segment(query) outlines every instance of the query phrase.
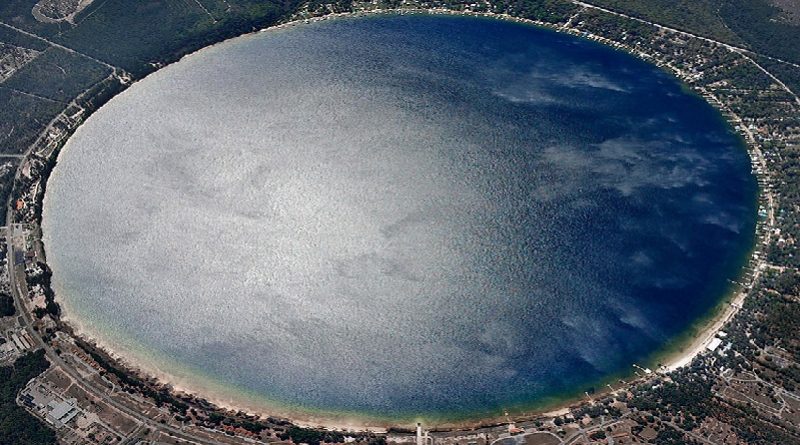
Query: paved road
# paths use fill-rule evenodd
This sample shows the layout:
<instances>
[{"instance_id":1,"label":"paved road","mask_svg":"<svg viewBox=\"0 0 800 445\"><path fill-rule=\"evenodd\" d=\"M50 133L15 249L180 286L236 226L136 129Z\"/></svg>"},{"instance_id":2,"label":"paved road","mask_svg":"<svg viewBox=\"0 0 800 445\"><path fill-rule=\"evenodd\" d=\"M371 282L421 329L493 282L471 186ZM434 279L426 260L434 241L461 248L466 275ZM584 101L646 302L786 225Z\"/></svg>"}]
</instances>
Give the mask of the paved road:
<instances>
[{"instance_id":1,"label":"paved road","mask_svg":"<svg viewBox=\"0 0 800 445\"><path fill-rule=\"evenodd\" d=\"M708 42L717 44L727 48L733 51L755 55L771 60L789 65L800 69L800 64L798 64L763 54L758 53L752 50L702 36L685 31L663 25L620 12L612 10L580 0L571 0L573 4L595 9L614 15L637 21L641 23L645 23L655 27L683 35L699 39Z\"/></svg>"},{"instance_id":2,"label":"paved road","mask_svg":"<svg viewBox=\"0 0 800 445\"><path fill-rule=\"evenodd\" d=\"M66 373L75 380L76 384L90 394L104 401L116 409L146 425L152 430L170 434L177 438L193 443L205 445L217 445L219 443L192 436L177 428L159 423L120 403L104 392L103 388L98 388L83 380L79 373L64 362L33 328L33 321L31 315L25 308L21 300L28 295L22 295L20 285L14 264L14 235L13 212L15 200L13 194L9 196L6 212L7 226L6 238L7 242L7 263L12 295L23 326L27 331L36 344L36 348L40 347L45 350L46 355L51 364L59 367ZM23 155L23 159L28 157L39 145L44 137L62 116L63 112L50 122L44 131ZM65 110L75 105L84 96L85 92L71 101ZM14 181L17 182L20 176L22 161L16 172ZM98 83L116 75L112 74ZM86 90L89 91L94 85Z\"/></svg>"},{"instance_id":3,"label":"paved road","mask_svg":"<svg viewBox=\"0 0 800 445\"><path fill-rule=\"evenodd\" d=\"M150 418L120 403L104 392L103 388L98 388L83 380L82 376L65 362L61 358L50 345L43 341L39 333L33 330L33 321L30 313L23 307L20 292L20 285L13 264L13 241L8 243L8 258L12 260L7 262L12 283L11 288L17 310L21 315L25 328L38 347L43 348L50 363L58 367L72 378L79 387L98 399L102 400L114 408L147 426L154 431L160 431L189 442L206 445L217 445L218 442L209 441L192 436L177 428L157 422Z\"/></svg>"}]
</instances>

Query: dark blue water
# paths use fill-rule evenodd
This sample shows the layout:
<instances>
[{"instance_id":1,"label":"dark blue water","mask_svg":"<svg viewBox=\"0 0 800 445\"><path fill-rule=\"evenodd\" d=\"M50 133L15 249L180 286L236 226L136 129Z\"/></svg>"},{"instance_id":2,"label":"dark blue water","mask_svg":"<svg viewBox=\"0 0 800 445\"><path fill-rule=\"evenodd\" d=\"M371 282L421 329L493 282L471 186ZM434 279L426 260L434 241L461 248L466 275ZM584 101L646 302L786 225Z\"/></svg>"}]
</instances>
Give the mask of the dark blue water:
<instances>
[{"instance_id":1,"label":"dark blue water","mask_svg":"<svg viewBox=\"0 0 800 445\"><path fill-rule=\"evenodd\" d=\"M686 330L720 302L753 242L757 188L744 147L713 109L665 73L624 53L554 32L488 19L422 16L332 20L234 40L192 56L140 82L91 117L65 148L49 187L43 226L55 283L73 321L130 357L173 375L186 386L264 401L265 406L399 419L495 413L565 394L579 393L605 377L627 371Z\"/></svg>"}]
</instances>

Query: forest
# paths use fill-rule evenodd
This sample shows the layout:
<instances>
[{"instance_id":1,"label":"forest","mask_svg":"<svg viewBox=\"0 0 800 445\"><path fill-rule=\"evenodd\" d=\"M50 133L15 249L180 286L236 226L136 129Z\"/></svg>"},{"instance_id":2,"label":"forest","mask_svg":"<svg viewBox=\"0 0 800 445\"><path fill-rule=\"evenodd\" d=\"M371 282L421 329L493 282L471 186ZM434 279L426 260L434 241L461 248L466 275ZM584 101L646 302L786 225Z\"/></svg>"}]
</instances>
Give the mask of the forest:
<instances>
[{"instance_id":1,"label":"forest","mask_svg":"<svg viewBox=\"0 0 800 445\"><path fill-rule=\"evenodd\" d=\"M57 443L55 433L49 428L26 412L24 408L17 405L15 401L17 393L26 385L28 381L45 371L49 366L42 350L20 357L11 367L0 367L0 445L17 445L21 444L40 445Z\"/></svg>"}]
</instances>

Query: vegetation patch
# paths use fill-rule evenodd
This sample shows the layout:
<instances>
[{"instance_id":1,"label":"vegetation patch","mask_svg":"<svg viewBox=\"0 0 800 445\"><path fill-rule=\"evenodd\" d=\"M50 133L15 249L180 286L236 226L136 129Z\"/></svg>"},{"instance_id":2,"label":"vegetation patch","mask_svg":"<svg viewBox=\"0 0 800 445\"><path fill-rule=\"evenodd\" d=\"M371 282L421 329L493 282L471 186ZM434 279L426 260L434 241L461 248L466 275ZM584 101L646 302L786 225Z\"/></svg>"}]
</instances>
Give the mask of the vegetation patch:
<instances>
[{"instance_id":1,"label":"vegetation patch","mask_svg":"<svg viewBox=\"0 0 800 445\"><path fill-rule=\"evenodd\" d=\"M83 56L54 47L50 47L38 57L23 67L4 83L7 87L44 97L49 99L66 103L95 83L108 76L111 72L109 68Z\"/></svg>"},{"instance_id":2,"label":"vegetation patch","mask_svg":"<svg viewBox=\"0 0 800 445\"><path fill-rule=\"evenodd\" d=\"M0 293L0 317L13 316L16 312L13 299L11 296L5 293Z\"/></svg>"},{"instance_id":3,"label":"vegetation patch","mask_svg":"<svg viewBox=\"0 0 800 445\"><path fill-rule=\"evenodd\" d=\"M30 380L43 372L48 368L49 364L45 358L43 349L20 357L11 367L0 367L0 445L15 445L24 444L29 445L52 444L56 443L56 436L54 432L15 403L17 394Z\"/></svg>"},{"instance_id":4,"label":"vegetation patch","mask_svg":"<svg viewBox=\"0 0 800 445\"><path fill-rule=\"evenodd\" d=\"M63 107L60 103L47 101L4 88L0 84L0 103L4 104L0 109L0 152L17 154L22 153L29 147L52 119L56 117Z\"/></svg>"}]
</instances>

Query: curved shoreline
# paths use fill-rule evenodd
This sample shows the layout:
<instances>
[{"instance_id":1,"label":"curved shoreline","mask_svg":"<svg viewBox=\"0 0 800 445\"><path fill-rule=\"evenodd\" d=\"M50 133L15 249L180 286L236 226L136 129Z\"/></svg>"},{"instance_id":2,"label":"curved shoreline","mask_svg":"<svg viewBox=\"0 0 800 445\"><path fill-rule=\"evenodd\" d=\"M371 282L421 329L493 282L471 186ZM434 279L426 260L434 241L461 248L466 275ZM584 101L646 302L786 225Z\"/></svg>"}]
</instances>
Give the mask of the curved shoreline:
<instances>
[{"instance_id":1,"label":"curved shoreline","mask_svg":"<svg viewBox=\"0 0 800 445\"><path fill-rule=\"evenodd\" d=\"M281 415L303 426L374 430L399 425L391 422L366 422L358 421L341 423L344 416L337 416L327 412L320 416L306 416L301 412L287 410L284 415L279 407L273 410L267 406L257 408L230 398L214 396L204 389L196 390L190 385L181 385L180 378L175 382L175 375L140 364L132 365L123 353L117 353L114 347L99 339L91 336L79 321L70 317L67 311L61 320L72 328L77 336L97 345L115 360L134 372L154 378L161 383L170 385L177 391L202 397L211 396L206 399L225 409L237 410L243 408L249 412L262 415ZM669 357L663 365L670 371L688 365L694 357L704 351L706 345L739 309L747 292L737 292L724 294L720 301L700 323L704 325L689 342L665 346L668 350L654 352L654 357ZM198 50L184 56L179 60L237 39L249 37L257 33L282 29L304 23L339 18L386 14L441 14L489 18L536 26L558 32L570 31L547 23L500 14L466 12L441 9L399 9L352 12L333 14L311 19L298 19L225 40ZM501 421L505 418L498 413L497 417L476 417L470 420L442 424L440 427L454 429L481 426ZM580 404L583 398L570 396L552 404L560 407ZM544 409L532 408L535 412L522 414L518 418L532 418L544 413ZM625 50L652 65L652 61L617 45L611 45L601 41L606 46ZM66 307L61 292L56 292L56 301ZM752 265L755 259L751 251L747 264ZM740 276L744 275L747 267L742 267ZM725 119L729 125L734 125L733 121ZM370 416L355 416L361 420ZM758 246L758 240L754 241L753 247ZM616 375L603 380L616 379ZM682 85L687 85L678 78Z\"/></svg>"}]
</instances>

